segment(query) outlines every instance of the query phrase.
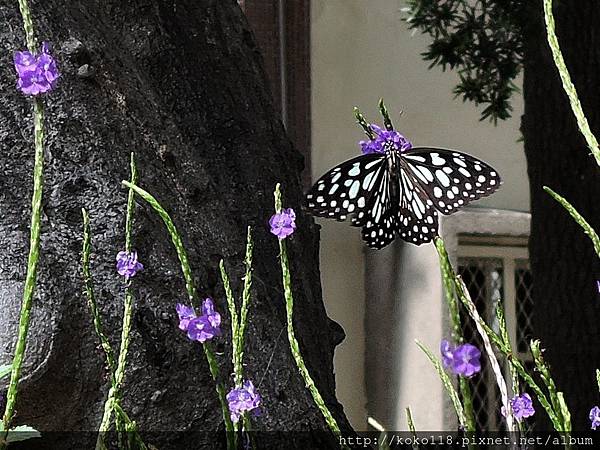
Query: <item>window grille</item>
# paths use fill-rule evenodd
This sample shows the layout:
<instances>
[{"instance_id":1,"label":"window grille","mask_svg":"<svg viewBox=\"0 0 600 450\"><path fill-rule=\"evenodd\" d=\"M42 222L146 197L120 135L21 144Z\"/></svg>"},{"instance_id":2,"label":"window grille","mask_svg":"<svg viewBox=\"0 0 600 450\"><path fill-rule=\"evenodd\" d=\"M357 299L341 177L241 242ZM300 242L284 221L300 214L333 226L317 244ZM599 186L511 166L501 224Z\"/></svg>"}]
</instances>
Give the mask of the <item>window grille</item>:
<instances>
[{"instance_id":1,"label":"window grille","mask_svg":"<svg viewBox=\"0 0 600 450\"><path fill-rule=\"evenodd\" d=\"M528 347L532 334L532 315L533 305L531 296L532 280L526 247L511 246L469 245L458 245L458 271L464 281L479 312L494 331L499 332L499 326L495 313L496 303L501 300L504 306L508 332L514 352L528 367L532 360ZM486 357L482 354L482 371L470 380L473 397L473 402L477 431L504 431L504 421L500 412L501 402L500 393L492 370ZM473 322L463 309L462 315L463 331L465 340L483 349L483 345ZM510 394L511 388L508 367L503 367ZM499 358L501 364L504 358Z\"/></svg>"}]
</instances>

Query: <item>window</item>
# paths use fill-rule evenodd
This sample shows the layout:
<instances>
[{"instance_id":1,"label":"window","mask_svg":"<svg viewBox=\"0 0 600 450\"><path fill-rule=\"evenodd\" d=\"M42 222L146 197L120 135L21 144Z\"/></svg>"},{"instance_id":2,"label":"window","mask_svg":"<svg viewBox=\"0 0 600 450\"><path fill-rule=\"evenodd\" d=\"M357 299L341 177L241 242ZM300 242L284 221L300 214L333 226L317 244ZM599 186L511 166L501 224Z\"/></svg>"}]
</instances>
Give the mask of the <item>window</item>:
<instances>
[{"instance_id":1,"label":"window","mask_svg":"<svg viewBox=\"0 0 600 450\"><path fill-rule=\"evenodd\" d=\"M498 332L498 323L495 312L497 302L502 301L505 309L508 333L516 356L529 367L533 362L528 348L532 333L532 300L531 296L532 280L529 265L527 248L522 240L514 239L491 238L486 240L459 237L457 252L458 269L480 314L494 330ZM503 419L500 413L500 394L492 371L486 359L482 359L482 372L471 380L476 424L478 430L494 431L503 429ZM466 340L477 343L479 349L483 347L475 326L470 318L463 317L463 330ZM508 367L504 367L506 379L509 385L509 395L511 395L510 377ZM504 242L514 245L490 245Z\"/></svg>"}]
</instances>

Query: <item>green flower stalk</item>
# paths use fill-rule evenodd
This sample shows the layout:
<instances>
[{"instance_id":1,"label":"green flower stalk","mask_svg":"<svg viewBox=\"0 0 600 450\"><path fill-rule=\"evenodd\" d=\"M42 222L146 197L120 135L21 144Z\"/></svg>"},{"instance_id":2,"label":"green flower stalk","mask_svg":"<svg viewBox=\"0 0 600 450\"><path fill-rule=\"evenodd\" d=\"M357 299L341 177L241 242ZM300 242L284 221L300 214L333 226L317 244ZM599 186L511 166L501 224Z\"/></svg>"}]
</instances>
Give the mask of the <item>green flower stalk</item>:
<instances>
[{"instance_id":1,"label":"green flower stalk","mask_svg":"<svg viewBox=\"0 0 600 450\"><path fill-rule=\"evenodd\" d=\"M33 97L34 119L34 147L33 192L31 206L30 243L25 284L20 314L18 335L12 365L11 375L6 398L6 405L2 421L3 432L0 438L0 449L6 448L6 439L14 414L18 391L18 385L20 380L30 322L34 291L36 286L37 270L40 248L41 208L43 186L44 150L44 109L42 101L39 97ZM37 44L30 9L26 0L19 0L19 6L23 21L29 51L33 53L37 51Z\"/></svg>"},{"instance_id":2,"label":"green flower stalk","mask_svg":"<svg viewBox=\"0 0 600 450\"><path fill-rule=\"evenodd\" d=\"M327 407L312 378L304 362L295 333L293 323L293 307L294 301L293 297L291 277L285 239L278 239L280 252L279 256L282 273L282 278L286 307L287 329L289 342L291 351L297 366L306 386L310 392L315 403L321 412L330 430L337 436L341 436L341 432L337 422ZM282 202L281 197L280 184L278 183L274 191L275 211L279 215L282 211Z\"/></svg>"},{"instance_id":3,"label":"green flower stalk","mask_svg":"<svg viewBox=\"0 0 600 450\"><path fill-rule=\"evenodd\" d=\"M111 381L114 385L114 375L116 371L116 360L114 352L108 338L104 332L101 317L98 308L94 292L93 281L90 268L91 242L91 236L89 216L86 210L82 208L83 226L82 269L84 284L90 310L94 324L94 328L100 340L102 348L105 353L106 358L111 377Z\"/></svg>"},{"instance_id":4,"label":"green flower stalk","mask_svg":"<svg viewBox=\"0 0 600 450\"><path fill-rule=\"evenodd\" d=\"M187 294L192 305L197 308L199 307L197 300L196 290L191 271L191 268L183 242L176 228L174 223L168 213L152 195L138 186L126 181L122 181L123 185L131 189L151 206L163 221L166 227L178 256L185 281ZM202 344L211 375L215 383L218 396L221 405L227 436L227 445L229 450L235 450L235 436L233 424L230 416L225 389L220 380L219 370L215 355L209 343L206 342Z\"/></svg>"},{"instance_id":5,"label":"green flower stalk","mask_svg":"<svg viewBox=\"0 0 600 450\"><path fill-rule=\"evenodd\" d=\"M132 322L134 302L134 297L129 279L126 285L121 336L121 339L116 367L111 372L111 385L105 405L96 445L97 450L105 449L104 438L110 427L111 417L116 405L119 405L126 366L127 356L130 343L130 337ZM135 206L133 189L129 188L126 217L125 238L125 250L128 254L131 250L131 244L134 212ZM133 152L130 159L131 181L132 185L137 182L137 170ZM123 415L117 414L115 418L116 427L119 432L124 431L127 427L131 428L131 424L124 424L122 420ZM114 358L113 356L112 364L114 368ZM84 261L85 259L85 246L84 248ZM93 318L95 322L100 319ZM109 358L109 367L111 363Z\"/></svg>"},{"instance_id":6,"label":"green flower stalk","mask_svg":"<svg viewBox=\"0 0 600 450\"><path fill-rule=\"evenodd\" d=\"M454 272L450 263L448 255L441 239L435 239L435 246L438 254L445 296L447 302L452 330L452 338L458 344L462 344L464 340L462 333L462 329L459 308L459 304L454 283ZM460 377L458 381L464 407L464 412L466 419L465 429L469 432L475 432L475 418L471 388L467 379Z\"/></svg>"},{"instance_id":7,"label":"green flower stalk","mask_svg":"<svg viewBox=\"0 0 600 450\"><path fill-rule=\"evenodd\" d=\"M584 112L575 87L572 81L567 67L563 57L555 30L555 22L552 9L552 0L543 0L545 24L546 22L547 39L554 61L559 73L564 90L568 97L573 112L577 121L578 126L586 141L588 147L596 160L597 164L600 165L600 150L598 142L596 138L592 132Z\"/></svg>"},{"instance_id":8,"label":"green flower stalk","mask_svg":"<svg viewBox=\"0 0 600 450\"><path fill-rule=\"evenodd\" d=\"M465 414L464 409L459 396L449 376L444 369L442 363L424 344L417 340L415 340L417 345L426 355L436 370L441 381L449 396L455 411L456 412L460 427L470 432L473 430L468 430L468 420Z\"/></svg>"},{"instance_id":9,"label":"green flower stalk","mask_svg":"<svg viewBox=\"0 0 600 450\"><path fill-rule=\"evenodd\" d=\"M519 360L515 358L510 347L506 345L502 337L494 331L479 317L478 322L488 336L490 340L504 356L509 364L511 364L516 372L529 387L536 396L552 422L554 429L560 432L564 430L564 425L560 415L560 411L556 411L546 395L525 368ZM447 268L450 279L453 280L453 286L458 297L468 310L475 307L467 292L464 290L461 278L456 275L450 264L446 250L442 239L437 237L436 244L440 255L444 260L444 266Z\"/></svg>"}]
</instances>

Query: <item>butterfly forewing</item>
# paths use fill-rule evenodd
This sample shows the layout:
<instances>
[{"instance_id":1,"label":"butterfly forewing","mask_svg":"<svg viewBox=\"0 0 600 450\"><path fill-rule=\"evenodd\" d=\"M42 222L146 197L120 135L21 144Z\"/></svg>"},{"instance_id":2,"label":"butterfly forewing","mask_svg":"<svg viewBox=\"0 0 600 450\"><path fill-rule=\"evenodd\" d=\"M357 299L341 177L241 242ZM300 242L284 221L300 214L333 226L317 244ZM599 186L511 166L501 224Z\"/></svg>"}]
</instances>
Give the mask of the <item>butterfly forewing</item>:
<instances>
[{"instance_id":1,"label":"butterfly forewing","mask_svg":"<svg viewBox=\"0 0 600 450\"><path fill-rule=\"evenodd\" d=\"M501 180L496 171L489 165L469 155L460 152L444 149L419 147L402 154L403 164L403 169L416 177L432 202L434 207L444 214L450 214L474 200L490 195L500 186Z\"/></svg>"},{"instance_id":2,"label":"butterfly forewing","mask_svg":"<svg viewBox=\"0 0 600 450\"><path fill-rule=\"evenodd\" d=\"M349 160L330 170L317 181L306 196L305 204L312 214L321 217L332 218L338 220L345 220L349 214L361 221L366 217L366 210L372 197L377 190L386 171L385 166L385 155L379 154L368 154Z\"/></svg>"}]
</instances>

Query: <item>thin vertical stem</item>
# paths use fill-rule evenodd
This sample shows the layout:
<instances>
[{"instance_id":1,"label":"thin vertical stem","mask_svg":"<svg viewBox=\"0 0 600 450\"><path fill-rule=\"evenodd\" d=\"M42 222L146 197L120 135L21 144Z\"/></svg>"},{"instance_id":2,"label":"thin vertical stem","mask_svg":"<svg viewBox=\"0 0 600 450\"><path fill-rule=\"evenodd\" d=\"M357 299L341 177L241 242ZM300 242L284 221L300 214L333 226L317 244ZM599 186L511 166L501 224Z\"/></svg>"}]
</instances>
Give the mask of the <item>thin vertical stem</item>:
<instances>
[{"instance_id":1,"label":"thin vertical stem","mask_svg":"<svg viewBox=\"0 0 600 450\"><path fill-rule=\"evenodd\" d=\"M279 239L280 256L280 263L282 271L282 280L286 307L287 329L289 342L291 351L297 366L306 386L311 394L315 403L320 410L330 430L337 436L341 436L341 432L337 422L327 407L308 370L303 359L295 333L293 325L293 307L294 301L293 297L291 277L287 252L286 243L284 239ZM274 192L276 213L280 213L282 209L282 202L281 197L280 184L277 184Z\"/></svg>"},{"instance_id":2,"label":"thin vertical stem","mask_svg":"<svg viewBox=\"0 0 600 450\"><path fill-rule=\"evenodd\" d=\"M117 364L113 378L113 382L108 394L108 398L106 402L97 440L97 449L103 448L104 443L102 441L110 426L110 422L114 407L120 401L122 385L125 375L126 363L131 337L130 337L134 307L134 296L131 287L131 282L127 281L125 293L123 316L121 334L121 339ZM127 205L125 235L125 251L131 252L131 243L135 206L133 189L129 188ZM134 184L137 182L137 170L133 152L130 157L131 183ZM116 414L115 418L118 431L123 429L121 417Z\"/></svg>"},{"instance_id":3,"label":"thin vertical stem","mask_svg":"<svg viewBox=\"0 0 600 450\"><path fill-rule=\"evenodd\" d=\"M452 329L452 338L457 343L461 343L465 340L462 335L462 329L454 277L454 272L450 263L448 255L442 240L439 238L434 241L438 253L444 288L445 296L447 301ZM470 432L475 432L475 420L471 389L467 378L460 377L458 381L463 402L464 412L466 419L466 430Z\"/></svg>"},{"instance_id":4,"label":"thin vertical stem","mask_svg":"<svg viewBox=\"0 0 600 450\"><path fill-rule=\"evenodd\" d=\"M34 108L34 131L35 153L34 169L33 173L34 183L31 207L30 244L25 284L20 314L18 335L12 364L13 364L7 395L6 405L3 418L4 438L8 432L14 413L17 396L18 386L21 375L22 366L25 354L27 337L29 329L31 312L36 281L40 247L40 238L43 183L44 151L43 145L44 139L44 112L42 100L36 96L33 100ZM31 20L28 13L27 2L20 2L21 10L25 23ZM29 36L29 31L26 24L26 31L28 35L28 41L34 38ZM0 449L4 449L6 444L0 441Z\"/></svg>"},{"instance_id":5,"label":"thin vertical stem","mask_svg":"<svg viewBox=\"0 0 600 450\"><path fill-rule=\"evenodd\" d=\"M83 279L89 306L92 316L96 333L100 339L101 345L105 353L107 362L111 377L111 381L114 385L114 377L116 369L116 361L114 352L108 338L104 332L100 315L95 297L93 286L93 282L90 268L91 236L89 216L86 210L82 208L83 224L83 236L82 265Z\"/></svg>"},{"instance_id":6,"label":"thin vertical stem","mask_svg":"<svg viewBox=\"0 0 600 450\"><path fill-rule=\"evenodd\" d=\"M555 30L555 22L552 9L552 0L543 0L545 23L546 21L547 40L551 50L555 65L557 68L562 82L563 88L569 99L570 104L579 128L585 139L588 147L592 153L598 165L600 165L600 150L598 142L590 127L587 119L585 115L575 87L572 81L567 67L563 57Z\"/></svg>"}]
</instances>

